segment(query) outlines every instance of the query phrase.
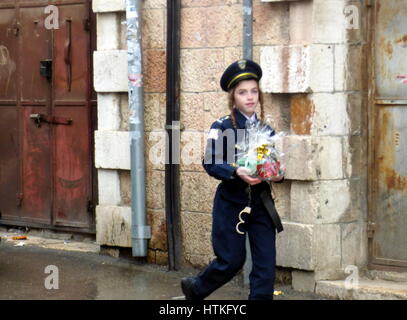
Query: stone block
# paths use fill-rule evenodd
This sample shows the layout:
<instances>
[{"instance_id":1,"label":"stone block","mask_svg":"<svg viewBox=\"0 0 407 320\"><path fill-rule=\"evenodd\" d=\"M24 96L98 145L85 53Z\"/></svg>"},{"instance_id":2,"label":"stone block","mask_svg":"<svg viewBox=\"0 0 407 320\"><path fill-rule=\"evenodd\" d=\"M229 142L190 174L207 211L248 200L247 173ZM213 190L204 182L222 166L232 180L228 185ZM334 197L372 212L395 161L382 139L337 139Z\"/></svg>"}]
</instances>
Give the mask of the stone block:
<instances>
[{"instance_id":1,"label":"stone block","mask_svg":"<svg viewBox=\"0 0 407 320\"><path fill-rule=\"evenodd\" d=\"M157 170L146 171L145 179L146 203L147 208L152 209L163 209L165 206L165 172Z\"/></svg>"},{"instance_id":2,"label":"stone block","mask_svg":"<svg viewBox=\"0 0 407 320\"><path fill-rule=\"evenodd\" d=\"M312 33L313 43L343 43L346 39L346 17L344 11L346 2L342 0L313 0L313 11L312 24L313 28Z\"/></svg>"},{"instance_id":3,"label":"stone block","mask_svg":"<svg viewBox=\"0 0 407 320\"><path fill-rule=\"evenodd\" d=\"M289 33L290 44L295 45L303 45L312 43L312 23L309 23L312 21L313 7L313 1L296 1L289 4Z\"/></svg>"},{"instance_id":4,"label":"stone block","mask_svg":"<svg viewBox=\"0 0 407 320\"><path fill-rule=\"evenodd\" d=\"M202 130L209 129L209 127L205 128L204 125L204 95L201 93L181 93L181 102L180 100L181 108L181 122L185 127L186 130ZM212 105L210 109L215 109Z\"/></svg>"},{"instance_id":5,"label":"stone block","mask_svg":"<svg viewBox=\"0 0 407 320\"><path fill-rule=\"evenodd\" d=\"M94 85L96 92L124 92L128 91L127 53L125 50L108 50L104 51L94 51Z\"/></svg>"},{"instance_id":6,"label":"stone block","mask_svg":"<svg viewBox=\"0 0 407 320\"><path fill-rule=\"evenodd\" d=\"M346 135L350 133L350 121L347 106L348 106L347 101L348 96L343 93L338 93L334 94L328 93L316 93L311 95L312 104L314 107L314 112L312 116L311 135L316 136L327 136Z\"/></svg>"},{"instance_id":7,"label":"stone block","mask_svg":"<svg viewBox=\"0 0 407 320\"><path fill-rule=\"evenodd\" d=\"M98 192L99 202L98 200L99 205L105 205L116 206L120 204L121 202L120 188L120 184L119 175L117 170L110 170L98 169Z\"/></svg>"},{"instance_id":8,"label":"stone block","mask_svg":"<svg viewBox=\"0 0 407 320\"><path fill-rule=\"evenodd\" d=\"M290 128L291 133L298 135L310 135L312 127L315 114L315 106L309 94L296 94L291 97L290 106Z\"/></svg>"},{"instance_id":9,"label":"stone block","mask_svg":"<svg viewBox=\"0 0 407 320\"><path fill-rule=\"evenodd\" d=\"M297 1L301 1L299 0L259 0L262 2L286 2Z\"/></svg>"},{"instance_id":10,"label":"stone block","mask_svg":"<svg viewBox=\"0 0 407 320\"><path fill-rule=\"evenodd\" d=\"M110 1L102 0L93 0L92 2L92 6L93 12L97 13L100 12L108 12L125 11L126 9L126 0L108 0Z\"/></svg>"},{"instance_id":11,"label":"stone block","mask_svg":"<svg viewBox=\"0 0 407 320\"><path fill-rule=\"evenodd\" d=\"M323 180L325 181L309 182L293 181L291 184L291 220L294 222L316 224L322 224L354 221L355 218L352 211L350 187L348 180Z\"/></svg>"},{"instance_id":12,"label":"stone block","mask_svg":"<svg viewBox=\"0 0 407 320\"><path fill-rule=\"evenodd\" d=\"M119 36L120 32L119 17L116 13L98 13L97 16L97 51L108 50L115 50L119 49Z\"/></svg>"},{"instance_id":13,"label":"stone block","mask_svg":"<svg viewBox=\"0 0 407 320\"><path fill-rule=\"evenodd\" d=\"M315 44L310 46L310 50L309 79L309 86L312 92L330 92L334 91L334 50L332 45L317 45Z\"/></svg>"},{"instance_id":14,"label":"stone block","mask_svg":"<svg viewBox=\"0 0 407 320\"><path fill-rule=\"evenodd\" d=\"M180 158L181 165L180 167L181 171L204 171L202 164L202 160L204 156L204 152L205 150L207 133L199 131L193 130L186 130L181 132L181 160Z\"/></svg>"},{"instance_id":15,"label":"stone block","mask_svg":"<svg viewBox=\"0 0 407 320\"><path fill-rule=\"evenodd\" d=\"M341 268L342 247L341 246L341 224L316 224L313 228L313 253L315 265L314 264L315 270L332 270Z\"/></svg>"},{"instance_id":16,"label":"stone block","mask_svg":"<svg viewBox=\"0 0 407 320\"><path fill-rule=\"evenodd\" d=\"M118 13L117 13L119 21L120 34L119 35L119 49L122 50L126 50L126 52L128 48L127 45L127 25L126 12L120 12Z\"/></svg>"},{"instance_id":17,"label":"stone block","mask_svg":"<svg viewBox=\"0 0 407 320\"><path fill-rule=\"evenodd\" d=\"M120 129L121 116L120 109L120 95L116 94L112 94L108 93L108 94L99 93L97 97L98 97L98 105L97 109L98 117L98 130L110 130L114 131Z\"/></svg>"},{"instance_id":18,"label":"stone block","mask_svg":"<svg viewBox=\"0 0 407 320\"><path fill-rule=\"evenodd\" d=\"M142 2L143 9L153 9L166 8L166 5L167 1L165 0L146 0Z\"/></svg>"},{"instance_id":19,"label":"stone block","mask_svg":"<svg viewBox=\"0 0 407 320\"><path fill-rule=\"evenodd\" d=\"M350 136L349 138L344 140L344 150L346 150L344 163L346 166L346 177L353 179L366 179L367 175L367 140L365 136Z\"/></svg>"},{"instance_id":20,"label":"stone block","mask_svg":"<svg viewBox=\"0 0 407 320\"><path fill-rule=\"evenodd\" d=\"M143 65L144 69L143 72L144 76L144 80L145 92L158 93L165 93L166 89L166 54L165 50L157 49L150 49L144 50Z\"/></svg>"},{"instance_id":21,"label":"stone block","mask_svg":"<svg viewBox=\"0 0 407 320\"><path fill-rule=\"evenodd\" d=\"M360 279L358 286L352 289L347 289L344 280L332 281L317 281L316 294L334 299L347 300L407 300L407 292L405 283L397 283L392 281Z\"/></svg>"},{"instance_id":22,"label":"stone block","mask_svg":"<svg viewBox=\"0 0 407 320\"><path fill-rule=\"evenodd\" d=\"M368 243L367 231L365 222L353 222L355 223L343 224L341 225L342 241L342 268L346 269L345 268L350 265L354 265L361 269L367 266L368 258L367 254L368 250Z\"/></svg>"},{"instance_id":23,"label":"stone block","mask_svg":"<svg viewBox=\"0 0 407 320\"><path fill-rule=\"evenodd\" d=\"M127 170L117 170L119 176L120 182L120 187L121 205L127 206L131 206L131 195L132 191L131 180L131 171Z\"/></svg>"},{"instance_id":24,"label":"stone block","mask_svg":"<svg viewBox=\"0 0 407 320\"><path fill-rule=\"evenodd\" d=\"M279 46L266 46L260 49L260 61L263 71L263 77L261 81L261 86L264 92L271 93L286 93L307 92L311 91L309 78L310 76L310 47L305 45L303 46Z\"/></svg>"},{"instance_id":25,"label":"stone block","mask_svg":"<svg viewBox=\"0 0 407 320\"><path fill-rule=\"evenodd\" d=\"M198 0L200 1L194 0L183 0L181 4L182 7L203 7L222 6L229 6L234 4L238 4L242 3L242 0Z\"/></svg>"},{"instance_id":26,"label":"stone block","mask_svg":"<svg viewBox=\"0 0 407 320\"><path fill-rule=\"evenodd\" d=\"M315 265L314 256L314 248L315 244L313 241L314 236L313 231L314 226L305 224L301 224L290 222L283 222L284 231L278 234L276 238L277 266L295 268L305 270L313 270Z\"/></svg>"},{"instance_id":27,"label":"stone block","mask_svg":"<svg viewBox=\"0 0 407 320\"><path fill-rule=\"evenodd\" d=\"M315 293L318 295L334 299L345 300L352 300L352 291L350 290L346 290L344 286L344 281L318 281L316 286Z\"/></svg>"},{"instance_id":28,"label":"stone block","mask_svg":"<svg viewBox=\"0 0 407 320\"><path fill-rule=\"evenodd\" d=\"M365 135L367 127L366 123L367 121L367 117L364 111L363 104L363 98L362 93L359 92L355 93L349 93L347 97L347 112L349 116L350 122L350 135Z\"/></svg>"},{"instance_id":29,"label":"stone block","mask_svg":"<svg viewBox=\"0 0 407 320\"><path fill-rule=\"evenodd\" d=\"M122 247L132 247L131 222L131 207L108 206L102 205L98 205L96 208L96 242L101 245L117 246Z\"/></svg>"},{"instance_id":30,"label":"stone block","mask_svg":"<svg viewBox=\"0 0 407 320\"><path fill-rule=\"evenodd\" d=\"M224 64L227 66L234 62L235 61L242 59L243 59L243 51L241 46L237 46L239 47L225 47L224 50ZM255 61L259 61L255 55L254 50L255 52L255 48L260 48L254 46L253 51L253 60Z\"/></svg>"},{"instance_id":31,"label":"stone block","mask_svg":"<svg viewBox=\"0 0 407 320\"><path fill-rule=\"evenodd\" d=\"M203 117L203 130L209 131L210 126L218 119L226 115L230 114L231 110L230 112L228 105L228 99L227 95L223 92L207 92L198 94L203 97L203 106L204 110Z\"/></svg>"},{"instance_id":32,"label":"stone block","mask_svg":"<svg viewBox=\"0 0 407 320\"><path fill-rule=\"evenodd\" d=\"M147 223L151 228L151 238L148 243L148 248L163 251L168 251L167 244L167 232L165 212L164 210L153 210L149 209L147 212Z\"/></svg>"},{"instance_id":33,"label":"stone block","mask_svg":"<svg viewBox=\"0 0 407 320\"><path fill-rule=\"evenodd\" d=\"M185 171L181 173L181 210L186 211L200 212L211 213L212 211L213 201L216 188L220 181L211 177L205 172L185 172Z\"/></svg>"},{"instance_id":34,"label":"stone block","mask_svg":"<svg viewBox=\"0 0 407 320\"><path fill-rule=\"evenodd\" d=\"M295 93L318 92L332 92L334 89L334 57L332 45L289 45L285 46L266 46L261 49L260 60L263 69L262 88L264 92L273 93Z\"/></svg>"},{"instance_id":35,"label":"stone block","mask_svg":"<svg viewBox=\"0 0 407 320\"><path fill-rule=\"evenodd\" d=\"M165 39L164 39L166 32L165 27L166 11L163 9L145 9L142 13L142 49L165 49Z\"/></svg>"},{"instance_id":36,"label":"stone block","mask_svg":"<svg viewBox=\"0 0 407 320\"><path fill-rule=\"evenodd\" d=\"M130 113L128 101L128 94L127 92L125 93L121 93L119 94L120 102L120 112L121 118L120 127L120 131L128 131L130 130L129 121L129 117ZM143 108L147 108L146 103L145 103ZM144 97L148 96L144 93Z\"/></svg>"},{"instance_id":37,"label":"stone block","mask_svg":"<svg viewBox=\"0 0 407 320\"><path fill-rule=\"evenodd\" d=\"M342 179L344 175L343 170L343 161L342 148L343 142L341 137L321 137L301 136L291 135L282 138L282 149L285 155L283 160L286 164L286 178L292 180L309 180L332 179Z\"/></svg>"},{"instance_id":38,"label":"stone block","mask_svg":"<svg viewBox=\"0 0 407 320\"><path fill-rule=\"evenodd\" d=\"M358 91L362 90L364 69L363 69L362 65L364 62L363 50L363 46L359 44L353 45L339 44L335 46L335 79L334 77L335 85L335 91Z\"/></svg>"},{"instance_id":39,"label":"stone block","mask_svg":"<svg viewBox=\"0 0 407 320\"><path fill-rule=\"evenodd\" d=\"M220 91L219 80L224 70L228 66L223 63L223 49L182 49L181 52L180 71L181 83L181 91L188 92Z\"/></svg>"},{"instance_id":40,"label":"stone block","mask_svg":"<svg viewBox=\"0 0 407 320\"><path fill-rule=\"evenodd\" d=\"M144 93L144 123L146 131L154 131L164 129L165 125L166 107L166 99L165 94L161 93Z\"/></svg>"},{"instance_id":41,"label":"stone block","mask_svg":"<svg viewBox=\"0 0 407 320\"><path fill-rule=\"evenodd\" d=\"M181 48L197 48L222 47L226 44L229 46L242 46L242 9L240 5L238 6L196 7L192 8L183 8L181 11Z\"/></svg>"},{"instance_id":42,"label":"stone block","mask_svg":"<svg viewBox=\"0 0 407 320\"><path fill-rule=\"evenodd\" d=\"M153 170L151 169L161 170L165 170L165 164L169 163L166 146L167 141L168 137L166 130L162 129L160 130L156 130L145 133L145 161L147 170Z\"/></svg>"},{"instance_id":43,"label":"stone block","mask_svg":"<svg viewBox=\"0 0 407 320\"><path fill-rule=\"evenodd\" d=\"M291 201L290 197L291 181L287 180L282 183L272 183L272 193L274 197L275 205L276 209L278 212L281 218L282 219L286 220L290 220L290 210L291 204L290 206Z\"/></svg>"},{"instance_id":44,"label":"stone block","mask_svg":"<svg viewBox=\"0 0 407 320\"><path fill-rule=\"evenodd\" d=\"M95 133L95 168L112 169L121 169L130 170L130 139L129 132L119 131L101 131L97 130Z\"/></svg>"},{"instance_id":45,"label":"stone block","mask_svg":"<svg viewBox=\"0 0 407 320\"><path fill-rule=\"evenodd\" d=\"M314 272L301 271L297 270L293 270L292 273L292 286L294 290L302 292L314 292L316 284Z\"/></svg>"},{"instance_id":46,"label":"stone block","mask_svg":"<svg viewBox=\"0 0 407 320\"><path fill-rule=\"evenodd\" d=\"M213 251L211 241L212 215L203 213L191 212L185 212L183 211L181 216L182 222L182 227L183 249L185 256L198 255L204 260L200 260L206 263L213 255ZM195 262L190 261L193 265L197 263Z\"/></svg>"},{"instance_id":47,"label":"stone block","mask_svg":"<svg viewBox=\"0 0 407 320\"><path fill-rule=\"evenodd\" d=\"M287 133L291 131L292 134L298 134L290 130L290 124L293 120L291 117L291 110L290 103L291 97L287 95L271 94L263 93L264 102L264 106L265 118L266 122L274 128L278 132L282 131Z\"/></svg>"},{"instance_id":48,"label":"stone block","mask_svg":"<svg viewBox=\"0 0 407 320\"><path fill-rule=\"evenodd\" d=\"M289 31L290 33L289 22L289 6L287 3L283 3L271 5L267 5L260 3L253 3L253 45L265 45L288 44L290 40Z\"/></svg>"}]
</instances>

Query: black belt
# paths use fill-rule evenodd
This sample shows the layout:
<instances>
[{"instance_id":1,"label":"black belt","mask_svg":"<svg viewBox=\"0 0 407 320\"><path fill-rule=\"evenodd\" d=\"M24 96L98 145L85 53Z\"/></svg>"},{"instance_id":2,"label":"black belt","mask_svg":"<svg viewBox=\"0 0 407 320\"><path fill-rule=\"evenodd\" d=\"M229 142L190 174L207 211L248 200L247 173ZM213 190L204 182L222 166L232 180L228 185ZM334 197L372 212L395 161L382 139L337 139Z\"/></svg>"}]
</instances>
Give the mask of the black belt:
<instances>
[{"instance_id":1,"label":"black belt","mask_svg":"<svg viewBox=\"0 0 407 320\"><path fill-rule=\"evenodd\" d=\"M262 198L263 203L269 214L271 218L278 233L284 230L282 225L281 220L276 210L272 199L270 194L267 190L263 190L260 194L261 200Z\"/></svg>"}]
</instances>

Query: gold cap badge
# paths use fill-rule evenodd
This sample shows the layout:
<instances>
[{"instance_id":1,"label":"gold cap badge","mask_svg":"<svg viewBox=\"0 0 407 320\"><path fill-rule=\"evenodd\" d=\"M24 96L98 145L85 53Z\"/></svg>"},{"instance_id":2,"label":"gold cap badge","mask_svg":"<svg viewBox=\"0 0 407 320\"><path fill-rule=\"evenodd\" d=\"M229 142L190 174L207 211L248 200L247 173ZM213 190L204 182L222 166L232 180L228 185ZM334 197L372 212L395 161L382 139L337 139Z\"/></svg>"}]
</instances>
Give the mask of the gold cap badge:
<instances>
[{"instance_id":1,"label":"gold cap badge","mask_svg":"<svg viewBox=\"0 0 407 320\"><path fill-rule=\"evenodd\" d=\"M241 70L244 70L246 67L246 60L240 60L239 62L238 60L238 65Z\"/></svg>"}]
</instances>

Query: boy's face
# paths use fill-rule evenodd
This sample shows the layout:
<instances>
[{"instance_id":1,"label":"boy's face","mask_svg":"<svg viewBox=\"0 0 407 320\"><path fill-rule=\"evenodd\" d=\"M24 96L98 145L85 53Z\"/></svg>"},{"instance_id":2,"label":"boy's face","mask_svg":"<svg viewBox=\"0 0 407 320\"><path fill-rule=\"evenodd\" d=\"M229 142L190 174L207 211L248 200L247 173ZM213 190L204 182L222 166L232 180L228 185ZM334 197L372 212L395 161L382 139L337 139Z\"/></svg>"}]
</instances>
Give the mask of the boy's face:
<instances>
[{"instance_id":1,"label":"boy's face","mask_svg":"<svg viewBox=\"0 0 407 320\"><path fill-rule=\"evenodd\" d=\"M248 116L250 116L254 113L258 103L259 99L259 93L258 84L256 80L250 79L252 80L243 80L238 83L235 89L234 94L234 99L235 105L238 109L240 111Z\"/></svg>"}]
</instances>

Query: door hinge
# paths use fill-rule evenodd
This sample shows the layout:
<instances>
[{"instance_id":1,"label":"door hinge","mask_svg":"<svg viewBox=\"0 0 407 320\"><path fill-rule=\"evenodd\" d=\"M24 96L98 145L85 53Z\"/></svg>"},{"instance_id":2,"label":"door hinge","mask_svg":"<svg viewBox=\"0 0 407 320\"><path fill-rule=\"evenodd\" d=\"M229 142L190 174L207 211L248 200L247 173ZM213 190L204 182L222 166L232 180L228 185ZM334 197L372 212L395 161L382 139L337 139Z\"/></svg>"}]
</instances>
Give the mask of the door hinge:
<instances>
[{"instance_id":1,"label":"door hinge","mask_svg":"<svg viewBox=\"0 0 407 320\"><path fill-rule=\"evenodd\" d=\"M374 233L376 230L376 223L372 222L368 222L367 225L367 234L368 238L373 238Z\"/></svg>"},{"instance_id":2,"label":"door hinge","mask_svg":"<svg viewBox=\"0 0 407 320\"><path fill-rule=\"evenodd\" d=\"M21 207L23 199L23 193L16 193L16 205L17 207Z\"/></svg>"},{"instance_id":3,"label":"door hinge","mask_svg":"<svg viewBox=\"0 0 407 320\"><path fill-rule=\"evenodd\" d=\"M84 23L83 21L84 26L84 30L86 31L90 31L91 27L91 24L90 19L84 19Z\"/></svg>"}]
</instances>

